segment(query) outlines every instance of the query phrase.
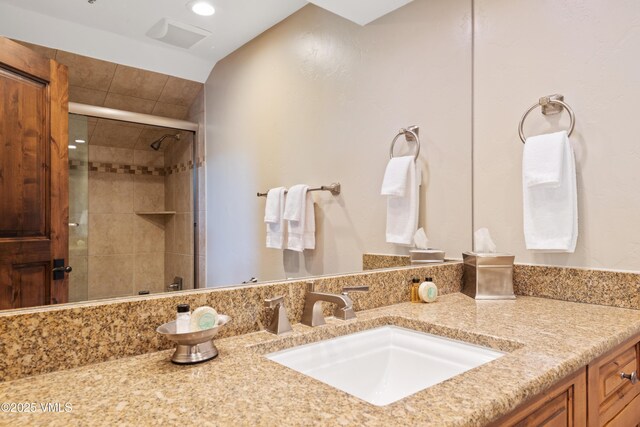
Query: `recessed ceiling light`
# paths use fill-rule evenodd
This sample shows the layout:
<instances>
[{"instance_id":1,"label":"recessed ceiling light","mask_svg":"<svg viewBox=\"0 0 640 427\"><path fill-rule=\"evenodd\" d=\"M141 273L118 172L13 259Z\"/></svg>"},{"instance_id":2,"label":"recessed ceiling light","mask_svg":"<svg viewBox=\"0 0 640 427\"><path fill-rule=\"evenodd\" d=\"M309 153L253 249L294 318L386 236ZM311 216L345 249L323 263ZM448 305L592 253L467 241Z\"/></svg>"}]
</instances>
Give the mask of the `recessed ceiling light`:
<instances>
[{"instance_id":1,"label":"recessed ceiling light","mask_svg":"<svg viewBox=\"0 0 640 427\"><path fill-rule=\"evenodd\" d=\"M69 145L69 147L68 145L69 149L75 150L77 147L74 145Z\"/></svg>"},{"instance_id":2,"label":"recessed ceiling light","mask_svg":"<svg viewBox=\"0 0 640 427\"><path fill-rule=\"evenodd\" d=\"M86 141L82 139L76 139L75 142L79 144L84 144Z\"/></svg>"},{"instance_id":3,"label":"recessed ceiling light","mask_svg":"<svg viewBox=\"0 0 640 427\"><path fill-rule=\"evenodd\" d=\"M195 0L187 3L187 7L196 14L203 16L210 16L215 13L215 9L212 4L207 1L203 0Z\"/></svg>"}]
</instances>

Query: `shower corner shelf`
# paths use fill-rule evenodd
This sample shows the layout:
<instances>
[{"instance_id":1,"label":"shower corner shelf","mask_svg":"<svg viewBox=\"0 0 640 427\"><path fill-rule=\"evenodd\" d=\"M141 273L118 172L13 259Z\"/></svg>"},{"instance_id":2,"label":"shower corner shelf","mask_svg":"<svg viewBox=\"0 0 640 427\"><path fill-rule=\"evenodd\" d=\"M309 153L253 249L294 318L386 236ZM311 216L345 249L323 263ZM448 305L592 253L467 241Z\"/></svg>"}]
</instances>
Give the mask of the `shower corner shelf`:
<instances>
[{"instance_id":1,"label":"shower corner shelf","mask_svg":"<svg viewBox=\"0 0 640 427\"><path fill-rule=\"evenodd\" d=\"M135 214L138 215L172 215L176 214L176 211L136 211Z\"/></svg>"}]
</instances>

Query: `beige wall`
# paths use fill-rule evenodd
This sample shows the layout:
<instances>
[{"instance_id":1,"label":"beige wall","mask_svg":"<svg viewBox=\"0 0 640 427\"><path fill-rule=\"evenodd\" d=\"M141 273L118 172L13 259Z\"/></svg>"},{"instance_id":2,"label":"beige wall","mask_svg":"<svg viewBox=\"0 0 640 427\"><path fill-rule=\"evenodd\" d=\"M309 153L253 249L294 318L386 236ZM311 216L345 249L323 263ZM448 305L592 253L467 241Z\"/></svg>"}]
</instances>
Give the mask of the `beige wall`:
<instances>
[{"instance_id":1,"label":"beige wall","mask_svg":"<svg viewBox=\"0 0 640 427\"><path fill-rule=\"evenodd\" d=\"M637 126L640 66L640 6L636 0L592 0L570 1L540 0L475 0L474 144L474 227L486 226L490 229L499 250L514 252L518 262L639 270L640 266L640 193L637 189L640 148ZM523 148L517 134L517 127L521 114L540 97L561 92L576 114L576 127L571 139L576 153L579 200L579 233L577 249L574 254L535 254L525 250L522 224L521 156ZM525 130L530 135L566 127L568 117L544 119L537 109L527 121Z\"/></svg>"},{"instance_id":2,"label":"beige wall","mask_svg":"<svg viewBox=\"0 0 640 427\"><path fill-rule=\"evenodd\" d=\"M415 124L421 125L422 147L421 162L425 170L421 195L421 226L425 226L433 244L457 258L471 244L471 2L467 0L418 0L362 28L310 4L218 63L206 84L207 150L207 270L209 286L238 282L254 276L263 280L360 270L363 252L407 253L406 249L385 243L386 204L379 192L391 140L399 128ZM255 192L302 182L314 186L340 181L344 192L337 198L326 192L313 194L316 204L317 248L301 256L292 252L265 249L264 198L257 198Z\"/></svg>"}]
</instances>

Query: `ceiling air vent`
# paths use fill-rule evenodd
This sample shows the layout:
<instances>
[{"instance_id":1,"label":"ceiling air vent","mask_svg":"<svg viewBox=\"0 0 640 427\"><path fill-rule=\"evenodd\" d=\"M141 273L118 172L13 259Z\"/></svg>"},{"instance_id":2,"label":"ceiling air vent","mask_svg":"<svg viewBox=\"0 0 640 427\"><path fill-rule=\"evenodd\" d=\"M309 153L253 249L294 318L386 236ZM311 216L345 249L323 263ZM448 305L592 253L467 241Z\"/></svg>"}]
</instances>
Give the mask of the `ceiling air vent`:
<instances>
[{"instance_id":1,"label":"ceiling air vent","mask_svg":"<svg viewBox=\"0 0 640 427\"><path fill-rule=\"evenodd\" d=\"M149 37L177 47L188 49L211 34L210 32L194 26L163 18L154 25L146 34Z\"/></svg>"}]
</instances>

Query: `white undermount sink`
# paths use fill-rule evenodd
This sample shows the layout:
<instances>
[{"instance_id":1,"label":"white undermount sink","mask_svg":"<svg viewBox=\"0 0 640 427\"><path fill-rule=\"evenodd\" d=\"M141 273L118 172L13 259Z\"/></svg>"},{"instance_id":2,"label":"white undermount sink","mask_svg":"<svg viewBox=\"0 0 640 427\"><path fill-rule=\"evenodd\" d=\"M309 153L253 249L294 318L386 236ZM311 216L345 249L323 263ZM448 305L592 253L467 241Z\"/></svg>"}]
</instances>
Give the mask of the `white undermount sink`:
<instances>
[{"instance_id":1,"label":"white undermount sink","mask_svg":"<svg viewBox=\"0 0 640 427\"><path fill-rule=\"evenodd\" d=\"M479 346L394 326L386 326L301 346L265 355L269 359L348 393L377 406L387 405L436 384L503 356L506 353Z\"/></svg>"}]
</instances>

